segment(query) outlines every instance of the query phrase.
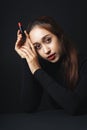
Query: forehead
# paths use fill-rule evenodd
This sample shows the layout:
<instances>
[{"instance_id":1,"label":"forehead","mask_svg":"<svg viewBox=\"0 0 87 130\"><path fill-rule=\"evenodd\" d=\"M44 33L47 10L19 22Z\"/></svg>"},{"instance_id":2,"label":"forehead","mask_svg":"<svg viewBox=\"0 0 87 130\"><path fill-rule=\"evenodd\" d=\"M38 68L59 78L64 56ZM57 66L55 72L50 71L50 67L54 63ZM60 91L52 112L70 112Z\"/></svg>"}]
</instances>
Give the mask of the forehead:
<instances>
[{"instance_id":1,"label":"forehead","mask_svg":"<svg viewBox=\"0 0 87 130\"><path fill-rule=\"evenodd\" d=\"M40 40L46 35L52 34L52 33L45 29L38 26L34 27L31 31L29 35L30 35L30 38L32 42L38 42Z\"/></svg>"}]
</instances>

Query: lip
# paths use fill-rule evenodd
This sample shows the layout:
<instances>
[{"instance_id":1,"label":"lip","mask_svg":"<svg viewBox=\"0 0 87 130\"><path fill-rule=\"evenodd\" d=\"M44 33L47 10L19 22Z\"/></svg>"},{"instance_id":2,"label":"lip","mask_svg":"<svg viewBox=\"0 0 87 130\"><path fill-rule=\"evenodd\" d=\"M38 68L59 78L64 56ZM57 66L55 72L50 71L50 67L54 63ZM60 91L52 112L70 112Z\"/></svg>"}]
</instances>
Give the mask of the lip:
<instances>
[{"instance_id":1,"label":"lip","mask_svg":"<svg viewBox=\"0 0 87 130\"><path fill-rule=\"evenodd\" d=\"M47 59L52 60L56 59L55 58L55 53L50 55L47 57Z\"/></svg>"}]
</instances>

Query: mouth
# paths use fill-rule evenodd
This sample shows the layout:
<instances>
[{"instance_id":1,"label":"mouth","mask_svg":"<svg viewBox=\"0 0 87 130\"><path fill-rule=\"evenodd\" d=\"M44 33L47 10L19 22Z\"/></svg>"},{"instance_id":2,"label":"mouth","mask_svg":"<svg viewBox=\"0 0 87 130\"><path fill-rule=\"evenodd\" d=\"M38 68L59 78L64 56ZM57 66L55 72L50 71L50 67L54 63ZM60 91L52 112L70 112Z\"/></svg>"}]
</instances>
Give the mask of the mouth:
<instances>
[{"instance_id":1,"label":"mouth","mask_svg":"<svg viewBox=\"0 0 87 130\"><path fill-rule=\"evenodd\" d=\"M54 60L56 58L56 54L55 53L50 55L46 58L49 60Z\"/></svg>"}]
</instances>

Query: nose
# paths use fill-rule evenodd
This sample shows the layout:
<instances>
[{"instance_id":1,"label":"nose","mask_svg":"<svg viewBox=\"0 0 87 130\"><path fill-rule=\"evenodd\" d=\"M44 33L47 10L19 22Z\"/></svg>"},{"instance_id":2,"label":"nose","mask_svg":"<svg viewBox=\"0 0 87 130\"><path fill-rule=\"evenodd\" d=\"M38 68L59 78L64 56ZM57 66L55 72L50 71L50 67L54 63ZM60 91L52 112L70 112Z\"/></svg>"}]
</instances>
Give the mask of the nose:
<instances>
[{"instance_id":1,"label":"nose","mask_svg":"<svg viewBox=\"0 0 87 130\"><path fill-rule=\"evenodd\" d=\"M48 46L44 45L43 48L43 50L45 54L48 54L52 51L51 50Z\"/></svg>"}]
</instances>

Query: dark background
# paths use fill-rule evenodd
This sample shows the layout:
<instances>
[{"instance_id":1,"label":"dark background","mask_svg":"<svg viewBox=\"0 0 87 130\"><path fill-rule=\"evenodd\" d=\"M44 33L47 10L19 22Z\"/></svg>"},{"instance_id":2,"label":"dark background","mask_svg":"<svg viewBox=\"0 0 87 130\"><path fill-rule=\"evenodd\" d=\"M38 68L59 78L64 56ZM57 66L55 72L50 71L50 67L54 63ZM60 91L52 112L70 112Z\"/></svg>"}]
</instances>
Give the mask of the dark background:
<instances>
[{"instance_id":1,"label":"dark background","mask_svg":"<svg viewBox=\"0 0 87 130\"><path fill-rule=\"evenodd\" d=\"M0 77L1 75L0 82L0 112L20 112L19 107L19 95L21 84L21 74L22 76L21 70L22 72L21 65L21 59L16 53L14 49L16 38L16 33L18 28L17 25L18 21L21 20L23 24L23 25L25 29L27 25L29 20L33 20L32 19L42 15L46 15L54 17L62 27L69 37L75 42L78 49L81 53L86 53L87 46L86 39L86 13L87 9L86 8L86 2L85 4L84 0L52 0L54 1L48 0L22 0L16 1L10 0L6 0L8 1L3 0L0 5L0 33L1 31L0 39Z\"/></svg>"}]
</instances>

